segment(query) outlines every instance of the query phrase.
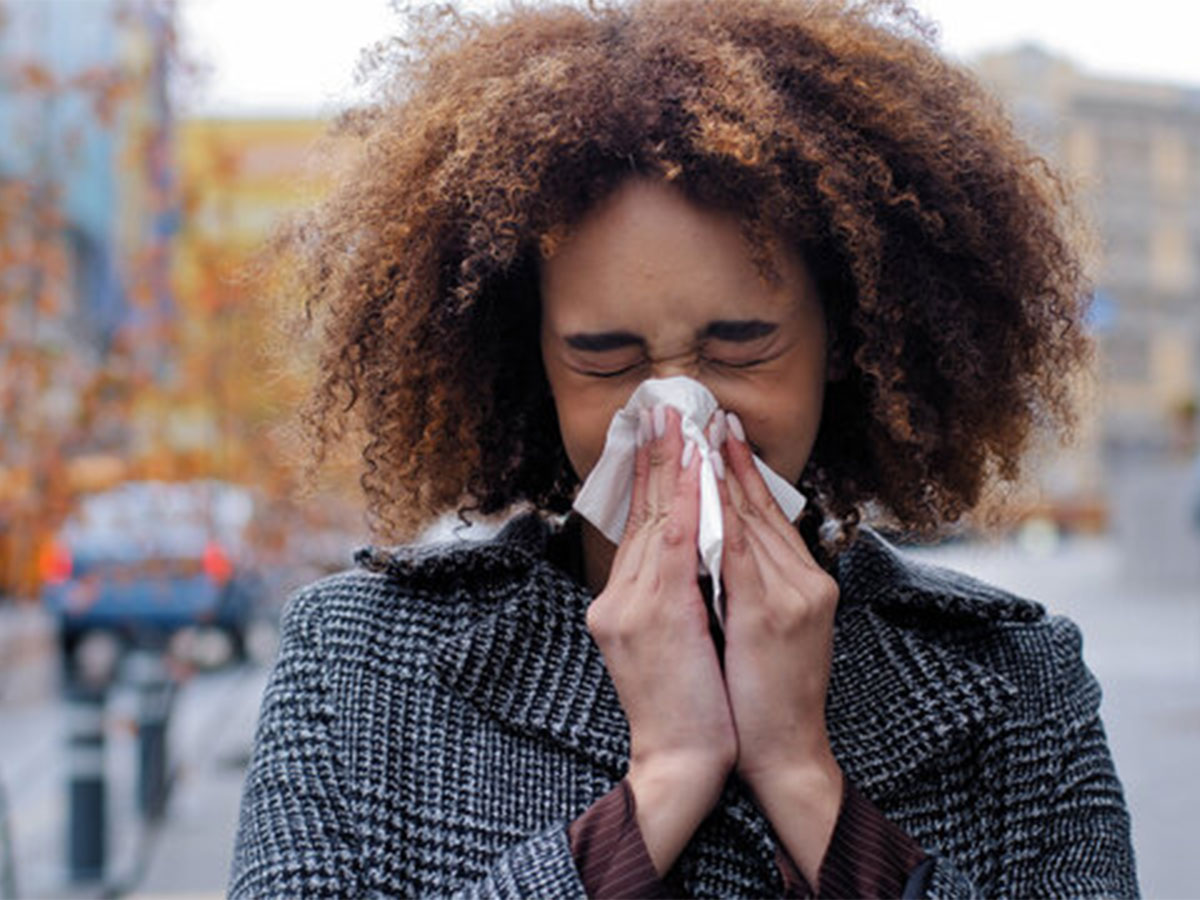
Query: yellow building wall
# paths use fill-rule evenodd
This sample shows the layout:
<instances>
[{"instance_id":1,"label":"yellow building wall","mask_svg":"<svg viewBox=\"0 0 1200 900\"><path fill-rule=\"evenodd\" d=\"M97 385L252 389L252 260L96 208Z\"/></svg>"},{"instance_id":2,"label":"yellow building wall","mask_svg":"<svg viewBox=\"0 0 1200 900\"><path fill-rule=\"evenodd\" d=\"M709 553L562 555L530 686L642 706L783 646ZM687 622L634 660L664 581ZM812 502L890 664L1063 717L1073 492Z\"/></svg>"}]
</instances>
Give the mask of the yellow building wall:
<instances>
[{"instance_id":1,"label":"yellow building wall","mask_svg":"<svg viewBox=\"0 0 1200 900\"><path fill-rule=\"evenodd\" d=\"M146 417L162 422L157 457L170 460L193 459L196 469L221 477L246 478L260 427L286 400L273 392L266 351L273 327L268 285L262 283L255 267L256 255L286 216L315 204L331 184L331 158L321 155L330 145L322 140L329 123L318 119L187 119L178 125L177 140L183 223L172 255L172 283L178 309L179 347L175 389L147 400L165 406Z\"/></svg>"}]
</instances>

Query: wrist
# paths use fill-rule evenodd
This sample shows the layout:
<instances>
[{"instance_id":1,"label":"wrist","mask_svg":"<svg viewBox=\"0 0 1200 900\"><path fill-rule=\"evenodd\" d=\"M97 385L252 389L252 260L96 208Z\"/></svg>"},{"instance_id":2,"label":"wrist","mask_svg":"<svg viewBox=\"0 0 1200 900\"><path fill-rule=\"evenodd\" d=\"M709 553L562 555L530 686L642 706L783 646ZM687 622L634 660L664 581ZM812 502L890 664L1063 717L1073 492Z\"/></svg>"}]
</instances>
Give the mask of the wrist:
<instances>
[{"instance_id":1,"label":"wrist","mask_svg":"<svg viewBox=\"0 0 1200 900\"><path fill-rule=\"evenodd\" d=\"M840 810L844 789L844 779L840 768L831 754L825 759L793 763L740 774L758 804L769 817L772 809L785 809L802 813L819 821L824 819L834 824Z\"/></svg>"},{"instance_id":2,"label":"wrist","mask_svg":"<svg viewBox=\"0 0 1200 900\"><path fill-rule=\"evenodd\" d=\"M845 787L843 774L830 753L828 760L766 770L746 782L759 807L775 829L788 853L809 883L816 888L819 882L821 867L841 813Z\"/></svg>"},{"instance_id":3,"label":"wrist","mask_svg":"<svg viewBox=\"0 0 1200 900\"><path fill-rule=\"evenodd\" d=\"M626 777L641 809L644 802L646 808L678 810L680 816L695 818L697 825L717 803L732 766L718 759L688 754L673 754L642 760L636 758L632 761Z\"/></svg>"},{"instance_id":4,"label":"wrist","mask_svg":"<svg viewBox=\"0 0 1200 900\"><path fill-rule=\"evenodd\" d=\"M634 799L636 819L645 847L660 878L671 866L700 824L717 803L732 765L723 765L717 760L684 756L673 756L632 762L626 778Z\"/></svg>"}]
</instances>

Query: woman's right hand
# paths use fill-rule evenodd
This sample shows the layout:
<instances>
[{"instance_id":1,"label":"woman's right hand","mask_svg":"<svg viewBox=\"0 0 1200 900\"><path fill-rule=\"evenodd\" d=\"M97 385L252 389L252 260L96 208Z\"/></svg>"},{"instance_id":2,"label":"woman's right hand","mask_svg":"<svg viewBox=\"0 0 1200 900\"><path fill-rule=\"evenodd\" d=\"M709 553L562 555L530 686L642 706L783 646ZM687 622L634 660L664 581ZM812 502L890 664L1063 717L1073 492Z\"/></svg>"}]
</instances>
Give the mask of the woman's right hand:
<instances>
[{"instance_id":1,"label":"woman's right hand","mask_svg":"<svg viewBox=\"0 0 1200 900\"><path fill-rule=\"evenodd\" d=\"M629 722L631 741L628 780L636 801L638 825L657 872L665 874L717 800L737 757L737 739L718 656L709 632L707 610L696 579L700 454L693 448L683 466L684 446L678 412L666 406L641 415L629 520L604 589L587 610L588 627L602 653Z\"/></svg>"}]
</instances>

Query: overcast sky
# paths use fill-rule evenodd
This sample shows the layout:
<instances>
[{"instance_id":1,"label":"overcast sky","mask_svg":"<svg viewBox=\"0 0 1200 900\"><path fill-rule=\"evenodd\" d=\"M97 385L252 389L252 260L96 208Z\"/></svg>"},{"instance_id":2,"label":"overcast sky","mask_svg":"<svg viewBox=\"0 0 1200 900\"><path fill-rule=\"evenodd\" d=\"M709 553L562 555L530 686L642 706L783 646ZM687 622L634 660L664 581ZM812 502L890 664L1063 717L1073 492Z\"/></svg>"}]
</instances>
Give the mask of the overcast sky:
<instances>
[{"instance_id":1,"label":"overcast sky","mask_svg":"<svg viewBox=\"0 0 1200 900\"><path fill-rule=\"evenodd\" d=\"M294 0L182 0L184 40L188 53L210 69L187 103L196 113L274 111L328 114L354 97L354 67L361 49L391 31L396 19L388 0L332 0L328 2L298 2ZM914 0L914 5L940 25L942 48L950 55L966 60L984 50L1008 47L1022 41L1034 41L1096 73L1200 85L1200 0L999 0ZM493 0L473 0L468 6L487 7Z\"/></svg>"}]
</instances>

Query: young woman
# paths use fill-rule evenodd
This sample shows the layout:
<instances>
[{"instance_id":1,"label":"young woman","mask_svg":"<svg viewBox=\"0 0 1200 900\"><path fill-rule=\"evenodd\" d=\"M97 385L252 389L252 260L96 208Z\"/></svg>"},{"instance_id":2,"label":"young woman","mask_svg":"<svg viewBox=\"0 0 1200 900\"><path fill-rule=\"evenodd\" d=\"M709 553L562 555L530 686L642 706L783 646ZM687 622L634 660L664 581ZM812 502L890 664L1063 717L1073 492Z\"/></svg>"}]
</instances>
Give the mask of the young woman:
<instances>
[{"instance_id":1,"label":"young woman","mask_svg":"<svg viewBox=\"0 0 1200 900\"><path fill-rule=\"evenodd\" d=\"M970 77L937 56L920 21L899 2L637 0L611 5L516 7L491 18L429 17L379 62L388 79L375 106L352 121L363 143L362 164L294 238L307 298L322 318L326 350L310 419L320 448L362 433L363 485L381 535L404 539L445 511L515 514L495 540L359 553L357 569L321 581L292 598L247 780L231 887L232 896L669 896L1136 895L1128 818L1098 715L1099 689L1081 661L1079 630L1035 604L957 574L912 563L859 521L866 511L911 531L931 530L976 506L990 478L1016 478L1020 454L1036 424L1070 425L1068 376L1086 359L1080 268L1067 231L1061 187ZM725 624L712 628L696 561L700 458L670 405L640 414L629 523L618 545L567 511L603 451L610 421L646 379L675 376L700 382L721 406L708 422L725 534L721 571ZM807 495L803 516L791 523L766 488L753 454Z\"/></svg>"}]
</instances>

